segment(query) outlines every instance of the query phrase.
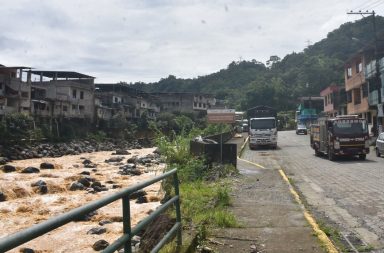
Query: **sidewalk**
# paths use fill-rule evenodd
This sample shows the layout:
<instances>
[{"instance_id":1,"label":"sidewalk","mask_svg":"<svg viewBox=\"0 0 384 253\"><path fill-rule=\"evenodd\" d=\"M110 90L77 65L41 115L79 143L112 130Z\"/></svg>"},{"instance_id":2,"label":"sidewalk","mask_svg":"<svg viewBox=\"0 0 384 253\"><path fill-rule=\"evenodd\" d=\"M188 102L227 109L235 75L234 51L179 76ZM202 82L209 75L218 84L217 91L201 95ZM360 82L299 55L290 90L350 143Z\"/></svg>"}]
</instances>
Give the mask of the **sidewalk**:
<instances>
[{"instance_id":1,"label":"sidewalk","mask_svg":"<svg viewBox=\"0 0 384 253\"><path fill-rule=\"evenodd\" d=\"M326 252L309 224L305 218L303 211L300 206L295 200L290 191L288 183L284 181L278 170L274 169L262 168L238 158L237 166L241 174L238 178L234 178L232 197L233 203L231 210L235 215L242 226L241 228L225 228L215 230L210 238L210 243L208 246L216 252L277 252ZM237 143L240 147L244 142L244 138L234 138L229 143Z\"/></svg>"}]
</instances>

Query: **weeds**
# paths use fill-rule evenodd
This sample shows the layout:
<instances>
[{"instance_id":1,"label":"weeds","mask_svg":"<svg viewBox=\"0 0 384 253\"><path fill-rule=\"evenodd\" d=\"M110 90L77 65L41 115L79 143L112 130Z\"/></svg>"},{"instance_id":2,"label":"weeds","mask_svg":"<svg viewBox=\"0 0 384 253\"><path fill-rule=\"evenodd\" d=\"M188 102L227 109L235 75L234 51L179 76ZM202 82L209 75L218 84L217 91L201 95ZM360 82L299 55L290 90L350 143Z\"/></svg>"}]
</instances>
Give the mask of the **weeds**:
<instances>
[{"instance_id":1,"label":"weeds","mask_svg":"<svg viewBox=\"0 0 384 253\"><path fill-rule=\"evenodd\" d=\"M326 224L322 221L319 221L318 223L319 227L334 243L337 248L342 252L346 252L347 250L347 249L343 243L342 241L343 241L341 233L337 229Z\"/></svg>"},{"instance_id":2,"label":"weeds","mask_svg":"<svg viewBox=\"0 0 384 253\"><path fill-rule=\"evenodd\" d=\"M221 179L238 173L234 166L228 165L208 165L203 157L197 158L192 156L189 149L190 141L196 136L204 134L204 132L211 134L218 133L214 130L222 130L225 128L212 125L204 131L196 128L188 129L182 129L179 136L175 132L171 132L169 136L163 136L159 131L156 140L156 145L164 157L169 169L177 168L180 184L181 208L183 223L195 227L199 241L205 240L211 229L217 227L238 227L240 226L236 220L235 216L227 210L231 203L229 188ZM169 195L173 194L173 189L171 180L164 180L163 187ZM168 247L164 252L171 252Z\"/></svg>"},{"instance_id":3,"label":"weeds","mask_svg":"<svg viewBox=\"0 0 384 253\"><path fill-rule=\"evenodd\" d=\"M367 246L363 246L357 247L357 250L360 252L370 252L374 250L374 247L371 245L365 245Z\"/></svg>"}]
</instances>

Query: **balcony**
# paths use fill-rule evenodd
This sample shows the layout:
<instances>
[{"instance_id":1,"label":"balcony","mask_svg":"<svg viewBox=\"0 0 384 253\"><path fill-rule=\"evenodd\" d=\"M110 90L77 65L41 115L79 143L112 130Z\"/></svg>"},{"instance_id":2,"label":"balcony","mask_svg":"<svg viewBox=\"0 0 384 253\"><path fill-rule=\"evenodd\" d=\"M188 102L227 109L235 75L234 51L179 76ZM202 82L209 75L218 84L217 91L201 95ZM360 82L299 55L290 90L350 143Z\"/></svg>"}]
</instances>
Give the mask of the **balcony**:
<instances>
[{"instance_id":1,"label":"balcony","mask_svg":"<svg viewBox=\"0 0 384 253\"><path fill-rule=\"evenodd\" d=\"M370 92L368 96L368 103L370 106L377 105L378 103L378 92L379 91L375 90L371 92Z\"/></svg>"},{"instance_id":2,"label":"balcony","mask_svg":"<svg viewBox=\"0 0 384 253\"><path fill-rule=\"evenodd\" d=\"M365 77L366 79L373 78L375 76L376 70L376 60L374 60L370 62L366 65L365 70Z\"/></svg>"},{"instance_id":3,"label":"balcony","mask_svg":"<svg viewBox=\"0 0 384 253\"><path fill-rule=\"evenodd\" d=\"M376 60L373 60L367 64L365 68L365 78L367 79L375 77L376 71ZM384 73L384 58L382 58L379 60L379 64L381 75L383 75Z\"/></svg>"}]
</instances>

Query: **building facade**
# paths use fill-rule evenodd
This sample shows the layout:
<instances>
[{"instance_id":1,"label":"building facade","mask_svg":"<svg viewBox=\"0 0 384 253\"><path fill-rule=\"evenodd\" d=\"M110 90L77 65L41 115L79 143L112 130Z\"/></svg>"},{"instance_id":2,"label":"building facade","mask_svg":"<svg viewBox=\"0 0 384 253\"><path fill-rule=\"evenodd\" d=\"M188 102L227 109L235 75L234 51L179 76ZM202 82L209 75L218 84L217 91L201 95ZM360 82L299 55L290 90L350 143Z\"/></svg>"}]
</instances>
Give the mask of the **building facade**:
<instances>
[{"instance_id":1,"label":"building facade","mask_svg":"<svg viewBox=\"0 0 384 253\"><path fill-rule=\"evenodd\" d=\"M94 120L95 110L94 85L94 77L75 72L59 71L37 71L28 71L28 82L31 88L31 114L34 116L60 118L74 118ZM32 81L32 76L38 76L38 80Z\"/></svg>"},{"instance_id":2,"label":"building facade","mask_svg":"<svg viewBox=\"0 0 384 253\"><path fill-rule=\"evenodd\" d=\"M216 100L213 95L209 94L180 92L168 92L166 93L150 93L157 97L160 102L161 106L161 111L172 112L205 112L216 104Z\"/></svg>"},{"instance_id":3,"label":"building facade","mask_svg":"<svg viewBox=\"0 0 384 253\"><path fill-rule=\"evenodd\" d=\"M107 84L94 84L94 77L76 72L66 71L55 71L33 70L28 67L7 67L0 64L0 116L13 113L24 113L39 119L83 119L92 122L99 119L108 120L119 118L123 118L128 120L141 118L144 114L151 119L155 119L160 112L205 112L216 105L216 100L211 94L170 92L164 93L148 93L129 87L127 83Z\"/></svg>"},{"instance_id":4,"label":"building facade","mask_svg":"<svg viewBox=\"0 0 384 253\"><path fill-rule=\"evenodd\" d=\"M28 67L24 67L20 66L14 67L7 67L3 65L0 65L0 116L12 113L20 113L29 114L31 105L30 100L31 93L30 86L27 82L23 80L25 76L24 70L31 69Z\"/></svg>"},{"instance_id":5,"label":"building facade","mask_svg":"<svg viewBox=\"0 0 384 253\"><path fill-rule=\"evenodd\" d=\"M155 96L132 88L128 85L124 83L117 83L115 84L96 84L96 91L95 89L97 117L101 119L108 120L120 116L128 120L140 118L145 112L149 119L155 119L160 111L160 103Z\"/></svg>"},{"instance_id":6,"label":"building facade","mask_svg":"<svg viewBox=\"0 0 384 253\"><path fill-rule=\"evenodd\" d=\"M345 88L347 96L347 110L348 114L353 115L358 115L362 118L367 120L371 135L373 130L377 128L377 107L373 104L375 103L373 98L374 94L373 86L371 82L371 89L368 81L366 72L367 70L366 66L368 65L372 58L372 50L368 49L369 50L362 50L349 59L345 64Z\"/></svg>"},{"instance_id":7,"label":"building facade","mask_svg":"<svg viewBox=\"0 0 384 253\"><path fill-rule=\"evenodd\" d=\"M332 84L320 92L320 96L323 97L324 103L324 113L329 116L334 117L338 115L343 115L347 114L346 96L345 87L339 86L335 84Z\"/></svg>"},{"instance_id":8,"label":"building facade","mask_svg":"<svg viewBox=\"0 0 384 253\"><path fill-rule=\"evenodd\" d=\"M308 127L318 119L318 117L319 113L323 111L323 97L316 96L312 96L308 97L299 97L300 103L296 112L295 119L295 120L298 124L302 124L307 126Z\"/></svg>"},{"instance_id":9,"label":"building facade","mask_svg":"<svg viewBox=\"0 0 384 253\"><path fill-rule=\"evenodd\" d=\"M368 103L371 108L376 109L376 115L373 116L372 121L374 129L378 129L378 133L382 132L384 131L383 127L384 123L384 85L383 87L384 81L384 57L378 58L378 66L376 66L376 60L374 56L372 53L367 54L367 63L365 66L365 78L367 81L369 89L368 98ZM377 79L376 71L378 70L380 74L380 79Z\"/></svg>"}]
</instances>

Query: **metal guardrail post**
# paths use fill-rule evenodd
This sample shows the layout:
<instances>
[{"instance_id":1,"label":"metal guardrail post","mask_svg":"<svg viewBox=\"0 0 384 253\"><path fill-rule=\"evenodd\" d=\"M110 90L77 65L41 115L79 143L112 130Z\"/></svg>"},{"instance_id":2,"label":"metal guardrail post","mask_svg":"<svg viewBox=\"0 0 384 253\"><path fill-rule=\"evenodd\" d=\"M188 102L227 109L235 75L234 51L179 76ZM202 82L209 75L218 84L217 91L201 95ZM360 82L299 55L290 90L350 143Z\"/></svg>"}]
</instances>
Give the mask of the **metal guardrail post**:
<instances>
[{"instance_id":1,"label":"metal guardrail post","mask_svg":"<svg viewBox=\"0 0 384 253\"><path fill-rule=\"evenodd\" d=\"M175 202L176 214L176 222L180 223L181 225L181 217L180 202L179 185L179 181L177 176L177 172L173 174L173 180L175 191L175 196L178 196L178 200ZM178 231L177 238L177 245L180 246L182 245L182 228L180 227Z\"/></svg>"},{"instance_id":2,"label":"metal guardrail post","mask_svg":"<svg viewBox=\"0 0 384 253\"><path fill-rule=\"evenodd\" d=\"M123 231L124 235L129 235L129 239L127 241L124 245L124 253L130 253L132 252L131 243L131 231L130 212L130 197L128 196L122 198L123 216Z\"/></svg>"}]
</instances>

